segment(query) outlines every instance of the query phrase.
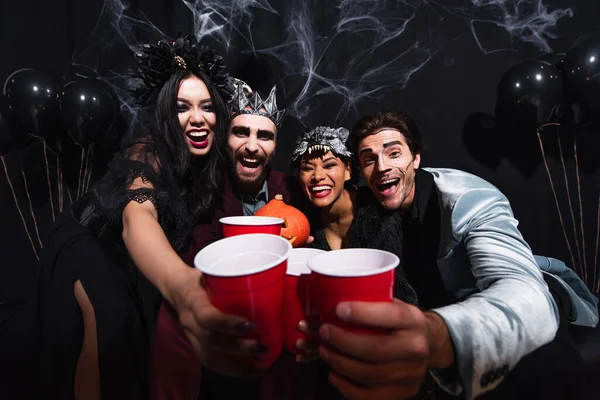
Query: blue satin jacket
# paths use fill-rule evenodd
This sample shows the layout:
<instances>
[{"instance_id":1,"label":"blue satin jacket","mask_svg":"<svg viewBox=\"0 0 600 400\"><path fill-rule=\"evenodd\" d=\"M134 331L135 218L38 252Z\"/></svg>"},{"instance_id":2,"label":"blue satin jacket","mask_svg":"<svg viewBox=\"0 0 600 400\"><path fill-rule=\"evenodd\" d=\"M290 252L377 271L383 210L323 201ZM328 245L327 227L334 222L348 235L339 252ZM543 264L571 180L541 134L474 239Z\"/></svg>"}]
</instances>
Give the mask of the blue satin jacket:
<instances>
[{"instance_id":1,"label":"blue satin jacket","mask_svg":"<svg viewBox=\"0 0 600 400\"><path fill-rule=\"evenodd\" d=\"M570 318L573 324L595 326L598 321L598 300L586 287L579 277L561 261L551 258L535 256L517 228L518 222L514 217L508 199L495 187L478 176L452 169L422 168L433 175L441 212L441 234L437 262L444 286L459 299L458 303L431 310L440 315L448 327L454 346L459 377L449 378L436 371L432 372L439 384L448 392L456 394L464 391L465 398L470 399L492 389L502 381L502 376L514 368L521 358L552 340L558 328L558 310L543 278L543 273L551 273L569 292L574 311ZM501 371L493 381L481 378L491 371Z\"/></svg>"}]
</instances>

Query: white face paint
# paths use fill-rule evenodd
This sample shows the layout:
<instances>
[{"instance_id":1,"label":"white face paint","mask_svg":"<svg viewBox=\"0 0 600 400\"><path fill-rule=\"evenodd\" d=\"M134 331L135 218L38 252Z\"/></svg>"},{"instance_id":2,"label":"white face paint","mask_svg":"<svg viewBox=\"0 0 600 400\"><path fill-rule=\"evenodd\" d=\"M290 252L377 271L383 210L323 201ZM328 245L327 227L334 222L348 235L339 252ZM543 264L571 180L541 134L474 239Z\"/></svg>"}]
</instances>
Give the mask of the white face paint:
<instances>
[{"instance_id":1,"label":"white face paint","mask_svg":"<svg viewBox=\"0 0 600 400\"><path fill-rule=\"evenodd\" d=\"M359 143L358 151L361 169L366 182L383 207L389 210L408 209L412 203L414 196L415 171L420 165L420 154L413 155L410 150L403 134L394 129L384 128L376 133L366 137Z\"/></svg>"}]
</instances>

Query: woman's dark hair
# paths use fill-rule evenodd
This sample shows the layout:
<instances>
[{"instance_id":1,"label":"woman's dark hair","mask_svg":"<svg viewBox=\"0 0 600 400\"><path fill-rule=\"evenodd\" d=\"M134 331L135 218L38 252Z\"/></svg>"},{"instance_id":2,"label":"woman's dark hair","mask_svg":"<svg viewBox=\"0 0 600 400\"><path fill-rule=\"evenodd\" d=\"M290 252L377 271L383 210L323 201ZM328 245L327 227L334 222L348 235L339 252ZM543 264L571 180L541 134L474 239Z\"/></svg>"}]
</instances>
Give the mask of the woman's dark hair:
<instances>
[{"instance_id":1,"label":"woman's dark hair","mask_svg":"<svg viewBox=\"0 0 600 400\"><path fill-rule=\"evenodd\" d=\"M182 197L189 209L192 219L196 222L204 217L208 217L217 202L221 200L224 177L226 169L227 123L227 114L225 102L209 77L200 71L193 73L184 69L178 69L168 79L157 95L154 107L154 118L157 129L152 130L155 143L162 143L165 149L164 153L171 173L176 181ZM207 155L199 157L191 154L178 119L178 113L176 101L181 81L194 75L202 80L208 89L216 116L216 122L212 147Z\"/></svg>"},{"instance_id":2,"label":"woman's dark hair","mask_svg":"<svg viewBox=\"0 0 600 400\"><path fill-rule=\"evenodd\" d=\"M354 157L336 156L338 157L343 161L345 165L350 165L350 174L351 176L349 180L345 182L344 187L349 190L354 191L358 190L360 176L361 172L359 167L355 161Z\"/></svg>"},{"instance_id":3,"label":"woman's dark hair","mask_svg":"<svg viewBox=\"0 0 600 400\"><path fill-rule=\"evenodd\" d=\"M408 113L401 111L387 111L376 114L363 117L354 125L350 132L349 138L350 146L355 155L359 144L365 137L375 134L382 129L388 128L397 130L403 134L406 139L409 148L413 156L422 151L422 138L416 122Z\"/></svg>"}]
</instances>

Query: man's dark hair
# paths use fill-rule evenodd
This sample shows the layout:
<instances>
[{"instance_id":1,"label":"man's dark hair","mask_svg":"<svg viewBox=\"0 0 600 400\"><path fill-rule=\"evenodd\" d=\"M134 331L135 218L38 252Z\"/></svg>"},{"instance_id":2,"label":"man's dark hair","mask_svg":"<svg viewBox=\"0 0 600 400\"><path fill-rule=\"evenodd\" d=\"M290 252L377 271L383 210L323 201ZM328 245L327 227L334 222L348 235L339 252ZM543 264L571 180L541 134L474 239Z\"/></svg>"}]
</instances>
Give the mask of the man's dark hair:
<instances>
[{"instance_id":1,"label":"man's dark hair","mask_svg":"<svg viewBox=\"0 0 600 400\"><path fill-rule=\"evenodd\" d=\"M422 138L416 122L408 113L401 111L387 111L363 117L354 125L350 132L349 139L350 146L353 153L357 154L358 144L366 137L375 134L385 128L394 129L402 133L406 139L407 144L413 156L422 151Z\"/></svg>"}]
</instances>

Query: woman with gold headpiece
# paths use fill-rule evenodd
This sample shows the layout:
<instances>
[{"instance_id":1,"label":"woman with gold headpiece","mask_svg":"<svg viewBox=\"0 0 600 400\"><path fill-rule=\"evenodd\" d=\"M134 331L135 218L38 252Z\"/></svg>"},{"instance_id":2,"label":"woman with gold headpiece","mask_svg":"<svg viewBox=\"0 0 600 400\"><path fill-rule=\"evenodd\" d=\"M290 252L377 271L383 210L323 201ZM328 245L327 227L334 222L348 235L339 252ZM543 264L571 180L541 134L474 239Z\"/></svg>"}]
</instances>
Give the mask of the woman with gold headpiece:
<instances>
[{"instance_id":1,"label":"woman with gold headpiece","mask_svg":"<svg viewBox=\"0 0 600 400\"><path fill-rule=\"evenodd\" d=\"M136 52L139 76L131 82L137 91L141 112L122 144L122 151L112 160L107 173L89 192L55 223L45 242L41 263L35 305L39 308L40 346L41 398L72 399L139 399L148 397L148 350L160 295L176 306L182 319L198 301L191 299L199 286L199 274L183 262L176 251L183 250L194 225L210 219L215 206L219 204L226 166L226 103L235 90L221 57L211 49L200 45L192 35L141 46ZM240 319L223 317L223 323L236 324Z\"/></svg>"}]
</instances>

